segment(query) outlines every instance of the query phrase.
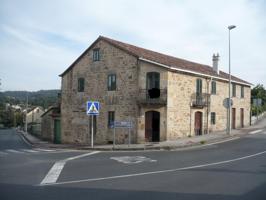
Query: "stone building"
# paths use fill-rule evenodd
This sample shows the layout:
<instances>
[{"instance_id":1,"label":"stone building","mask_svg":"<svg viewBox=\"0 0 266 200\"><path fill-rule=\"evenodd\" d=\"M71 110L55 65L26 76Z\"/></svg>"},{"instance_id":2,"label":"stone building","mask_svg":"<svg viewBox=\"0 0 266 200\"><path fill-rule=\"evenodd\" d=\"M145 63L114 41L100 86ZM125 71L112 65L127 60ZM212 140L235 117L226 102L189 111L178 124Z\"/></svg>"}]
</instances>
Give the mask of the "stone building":
<instances>
[{"instance_id":1,"label":"stone building","mask_svg":"<svg viewBox=\"0 0 266 200\"><path fill-rule=\"evenodd\" d=\"M60 107L59 107L55 105L48 108L41 116L42 120L41 121L41 137L42 139L56 143L61 143L60 123Z\"/></svg>"},{"instance_id":2,"label":"stone building","mask_svg":"<svg viewBox=\"0 0 266 200\"><path fill-rule=\"evenodd\" d=\"M166 55L101 36L61 74L62 80L61 119L62 143L90 143L90 121L86 113L86 100L96 100L100 102L100 115L93 118L96 131L95 136L95 143L104 144L113 141L113 132L111 125L113 121L125 121L129 120L133 122L133 128L131 132L133 142L137 143L173 140L183 137L206 134L216 131L225 130L227 126L227 110L225 106L228 95L228 83L229 75L219 70L218 65L219 55L213 55L213 66L209 66L192 62ZM250 122L250 90L251 84L232 75L232 97L233 101L232 112L232 128L248 126ZM117 129L117 142L124 143L127 139L126 130Z\"/></svg>"},{"instance_id":3,"label":"stone building","mask_svg":"<svg viewBox=\"0 0 266 200\"><path fill-rule=\"evenodd\" d=\"M44 112L43 108L38 106L33 108L28 112L26 114L27 124L28 128L28 132L29 132L34 135L39 136L40 136L41 132L41 116Z\"/></svg>"}]
</instances>

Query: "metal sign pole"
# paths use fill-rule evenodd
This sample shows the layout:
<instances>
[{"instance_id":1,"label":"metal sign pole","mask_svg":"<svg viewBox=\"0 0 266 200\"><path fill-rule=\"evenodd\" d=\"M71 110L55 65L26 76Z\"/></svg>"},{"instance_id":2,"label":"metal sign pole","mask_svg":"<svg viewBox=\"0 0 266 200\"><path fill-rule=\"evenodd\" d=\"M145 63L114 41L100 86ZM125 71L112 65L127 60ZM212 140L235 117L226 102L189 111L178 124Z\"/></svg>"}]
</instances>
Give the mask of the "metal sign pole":
<instances>
[{"instance_id":1,"label":"metal sign pole","mask_svg":"<svg viewBox=\"0 0 266 200\"><path fill-rule=\"evenodd\" d=\"M94 137L93 139L94 134L93 123L93 119L94 115L92 115L91 118L91 148L93 148L93 143Z\"/></svg>"},{"instance_id":2,"label":"metal sign pole","mask_svg":"<svg viewBox=\"0 0 266 200\"><path fill-rule=\"evenodd\" d=\"M130 128L128 128L128 146L130 146Z\"/></svg>"},{"instance_id":3,"label":"metal sign pole","mask_svg":"<svg viewBox=\"0 0 266 200\"><path fill-rule=\"evenodd\" d=\"M113 150L115 147L115 127L114 125L113 138Z\"/></svg>"}]
</instances>

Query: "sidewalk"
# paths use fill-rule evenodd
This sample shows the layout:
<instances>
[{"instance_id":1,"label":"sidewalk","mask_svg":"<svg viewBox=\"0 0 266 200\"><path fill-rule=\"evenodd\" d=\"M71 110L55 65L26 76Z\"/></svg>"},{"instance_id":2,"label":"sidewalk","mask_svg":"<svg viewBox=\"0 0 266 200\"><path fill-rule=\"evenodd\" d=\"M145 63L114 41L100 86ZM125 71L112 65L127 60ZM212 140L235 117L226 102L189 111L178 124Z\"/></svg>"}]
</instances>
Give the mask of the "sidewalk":
<instances>
[{"instance_id":1,"label":"sidewalk","mask_svg":"<svg viewBox=\"0 0 266 200\"><path fill-rule=\"evenodd\" d=\"M253 125L245 128L239 129L235 129L231 131L231 135L229 135L224 131L210 133L207 135L188 137L178 139L174 141L166 141L154 143L136 144L130 144L132 145L124 144L117 144L114 149L112 144L108 145L95 145L93 150L110 151L119 151L150 150L172 150L182 148L205 145L212 143L221 142L229 140L237 139L246 135L251 131L258 129L266 128L266 118L264 117L257 122ZM55 144L45 141L43 141L28 133L20 132L24 139L28 141L33 147L44 148L70 149L83 150L92 150L91 145L69 144Z\"/></svg>"}]
</instances>

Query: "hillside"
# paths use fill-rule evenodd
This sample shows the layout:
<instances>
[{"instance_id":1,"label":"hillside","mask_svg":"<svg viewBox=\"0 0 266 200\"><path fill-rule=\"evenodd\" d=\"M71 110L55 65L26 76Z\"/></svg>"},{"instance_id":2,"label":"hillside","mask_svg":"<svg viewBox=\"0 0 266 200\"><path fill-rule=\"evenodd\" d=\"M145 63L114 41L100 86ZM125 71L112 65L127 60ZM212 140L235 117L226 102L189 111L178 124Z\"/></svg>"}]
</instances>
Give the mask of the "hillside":
<instances>
[{"instance_id":1,"label":"hillside","mask_svg":"<svg viewBox=\"0 0 266 200\"><path fill-rule=\"evenodd\" d=\"M22 91L10 91L0 92L0 103L21 104L25 104L27 95L28 93L28 101L30 105L37 106L41 106L45 108L46 108L56 103L58 94L61 91L59 90L42 90L34 92Z\"/></svg>"}]
</instances>

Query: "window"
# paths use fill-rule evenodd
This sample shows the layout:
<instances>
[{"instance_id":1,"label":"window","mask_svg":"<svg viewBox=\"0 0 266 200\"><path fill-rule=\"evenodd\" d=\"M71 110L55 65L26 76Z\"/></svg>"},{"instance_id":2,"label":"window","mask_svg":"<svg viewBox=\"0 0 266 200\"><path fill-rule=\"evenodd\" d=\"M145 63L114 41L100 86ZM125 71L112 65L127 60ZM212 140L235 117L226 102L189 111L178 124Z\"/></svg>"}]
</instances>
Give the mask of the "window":
<instances>
[{"instance_id":1,"label":"window","mask_svg":"<svg viewBox=\"0 0 266 200\"><path fill-rule=\"evenodd\" d=\"M202 80L201 79L197 79L196 82L196 92L197 94L201 94L202 92Z\"/></svg>"},{"instance_id":2,"label":"window","mask_svg":"<svg viewBox=\"0 0 266 200\"><path fill-rule=\"evenodd\" d=\"M213 81L211 83L211 94L216 94L216 83L217 82Z\"/></svg>"},{"instance_id":3,"label":"window","mask_svg":"<svg viewBox=\"0 0 266 200\"><path fill-rule=\"evenodd\" d=\"M111 74L109 75L108 76L108 91L112 91L116 90L116 75L115 74Z\"/></svg>"},{"instance_id":4,"label":"window","mask_svg":"<svg viewBox=\"0 0 266 200\"><path fill-rule=\"evenodd\" d=\"M110 128L113 124L115 120L115 112L113 111L109 111L108 114L108 127Z\"/></svg>"},{"instance_id":5,"label":"window","mask_svg":"<svg viewBox=\"0 0 266 200\"><path fill-rule=\"evenodd\" d=\"M232 84L232 96L235 97L236 97L236 84Z\"/></svg>"},{"instance_id":6,"label":"window","mask_svg":"<svg viewBox=\"0 0 266 200\"><path fill-rule=\"evenodd\" d=\"M244 98L244 86L241 86L241 98Z\"/></svg>"},{"instance_id":7,"label":"window","mask_svg":"<svg viewBox=\"0 0 266 200\"><path fill-rule=\"evenodd\" d=\"M216 113L215 112L211 112L211 123L213 126L216 122Z\"/></svg>"},{"instance_id":8,"label":"window","mask_svg":"<svg viewBox=\"0 0 266 200\"><path fill-rule=\"evenodd\" d=\"M156 72L148 72L146 75L146 88L147 90L155 88L160 89L160 73Z\"/></svg>"},{"instance_id":9,"label":"window","mask_svg":"<svg viewBox=\"0 0 266 200\"><path fill-rule=\"evenodd\" d=\"M93 52L93 61L99 61L100 59L100 53L99 49L94 49Z\"/></svg>"},{"instance_id":10,"label":"window","mask_svg":"<svg viewBox=\"0 0 266 200\"><path fill-rule=\"evenodd\" d=\"M78 92L84 92L84 86L85 82L84 78L78 78Z\"/></svg>"}]
</instances>

